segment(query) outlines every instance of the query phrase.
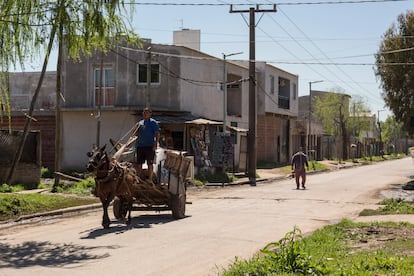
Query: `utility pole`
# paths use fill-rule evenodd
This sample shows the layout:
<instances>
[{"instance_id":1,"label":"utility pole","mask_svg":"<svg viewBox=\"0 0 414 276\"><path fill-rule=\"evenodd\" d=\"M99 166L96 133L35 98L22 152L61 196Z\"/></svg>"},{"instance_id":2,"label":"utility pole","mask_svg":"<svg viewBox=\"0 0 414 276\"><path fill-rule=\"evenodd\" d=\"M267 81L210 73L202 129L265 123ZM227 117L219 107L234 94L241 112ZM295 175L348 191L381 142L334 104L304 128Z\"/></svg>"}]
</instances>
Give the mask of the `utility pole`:
<instances>
[{"instance_id":1,"label":"utility pole","mask_svg":"<svg viewBox=\"0 0 414 276\"><path fill-rule=\"evenodd\" d=\"M265 12L276 12L276 4L272 4L272 9L261 9L259 3L254 7L252 7L247 10L233 10L233 5L230 5L230 13L249 13L249 130L247 140L248 162L248 174L251 187L252 186L256 186L257 146L256 143L256 121L257 117L256 108L256 90L255 67L255 13L258 12L264 13Z\"/></svg>"},{"instance_id":2,"label":"utility pole","mask_svg":"<svg viewBox=\"0 0 414 276\"><path fill-rule=\"evenodd\" d=\"M308 134L308 138L307 153L310 158L311 156L311 151L313 147L312 138L311 123L312 125L312 84L315 83L319 83L324 81L322 80L318 80L320 81L313 81L309 82L309 105L308 124L308 129L309 133Z\"/></svg>"},{"instance_id":3,"label":"utility pole","mask_svg":"<svg viewBox=\"0 0 414 276\"><path fill-rule=\"evenodd\" d=\"M151 98L150 94L151 88L151 51L151 47L148 47L147 65L147 83L146 100L146 106L147 108L151 108L150 106Z\"/></svg>"},{"instance_id":4,"label":"utility pole","mask_svg":"<svg viewBox=\"0 0 414 276\"><path fill-rule=\"evenodd\" d=\"M96 142L96 146L99 147L100 147L100 143L101 123L101 106L103 102L104 98L103 93L103 79L104 75L103 60L103 53L101 52L100 68L99 83L99 91L97 101L98 106L97 107L97 117L96 115L97 121L97 125Z\"/></svg>"}]
</instances>

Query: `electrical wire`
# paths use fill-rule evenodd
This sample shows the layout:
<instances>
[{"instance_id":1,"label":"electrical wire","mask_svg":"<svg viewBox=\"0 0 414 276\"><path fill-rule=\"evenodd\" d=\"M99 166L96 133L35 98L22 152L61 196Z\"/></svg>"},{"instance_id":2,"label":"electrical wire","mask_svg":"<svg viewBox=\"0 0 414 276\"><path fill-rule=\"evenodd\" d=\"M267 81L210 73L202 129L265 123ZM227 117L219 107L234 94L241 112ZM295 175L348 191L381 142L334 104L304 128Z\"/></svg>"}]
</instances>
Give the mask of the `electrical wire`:
<instances>
[{"instance_id":1,"label":"electrical wire","mask_svg":"<svg viewBox=\"0 0 414 276\"><path fill-rule=\"evenodd\" d=\"M320 62L314 63L307 63L305 62L291 51L285 47L280 43L273 38L269 34L259 27L257 28L260 30L264 33L270 38L277 44L294 57L300 61L300 64L306 65L307 67L318 75L325 80L330 79L325 76L318 70L317 70L311 66L310 67L311 64L316 65L320 65L325 66L326 64ZM331 73L332 74L343 83L349 86L349 83L345 81L330 70L328 69ZM292 37L293 40L302 48L309 54L314 58L316 59L312 54L296 40ZM290 34L271 17L272 21L277 25L286 33L290 36ZM300 31L303 33L297 25L292 22L295 27ZM318 50L319 49L322 54L326 56L319 47L315 46ZM378 99L374 98L373 100L379 103L380 103ZM310 38L305 35L312 43L316 45L315 43L310 40ZM332 63L330 64L333 65L338 66ZM288 19L291 21L289 17ZM350 88L354 90L352 87ZM375 97L377 97L376 94Z\"/></svg>"},{"instance_id":2,"label":"electrical wire","mask_svg":"<svg viewBox=\"0 0 414 276\"><path fill-rule=\"evenodd\" d=\"M348 4L372 3L396 2L400 2L408 0L349 0L347 1L341 0L339 1L329 1L323 2L325 1L311 2L296 2L278 3L276 2L256 3L253 5L272 5L274 4L282 6L303 5L325 5ZM183 3L153 2L127 2L123 4L126 4L140 6L201 6L199 7L207 6L227 6L231 5L238 6L251 6L251 3Z\"/></svg>"},{"instance_id":3,"label":"electrical wire","mask_svg":"<svg viewBox=\"0 0 414 276\"><path fill-rule=\"evenodd\" d=\"M318 45L307 36L305 32L304 32L288 17L286 13L283 12L283 10L280 10L281 13L300 31L302 35L304 35L307 40L328 60L332 62L332 60ZM373 100L379 102L377 103L381 103L376 99L377 95L372 94L372 92L371 92L362 86L357 82L346 72L340 67L339 68L338 64L334 64L335 67L346 77L354 84L367 93L372 95L374 97ZM348 84L348 82L344 82L341 77L340 77L335 73L325 66L325 69L329 69L327 70L332 73L338 79L349 86L352 90L354 88ZM312 57L314 57L313 54Z\"/></svg>"},{"instance_id":4,"label":"electrical wire","mask_svg":"<svg viewBox=\"0 0 414 276\"><path fill-rule=\"evenodd\" d=\"M216 87L219 82L220 81L211 81L197 80L181 77L176 73L172 71L164 64L158 60L157 59L157 63L165 70L160 70L160 74L171 77L183 80L194 85L201 86ZM143 64L115 50L111 49L111 53L112 52L137 65L141 64ZM175 57L180 57L179 55L162 53L156 52L151 52L152 56L157 56L162 54L162 56ZM150 51L146 50L135 49L135 52L150 53L148 52ZM134 49L126 47L119 47L126 50L134 50ZM196 57L187 56L183 56L186 58L194 58ZM206 58L211 60L213 58ZM214 60L219 60L216 58L214 58ZM202 60L205 58L201 58Z\"/></svg>"}]
</instances>

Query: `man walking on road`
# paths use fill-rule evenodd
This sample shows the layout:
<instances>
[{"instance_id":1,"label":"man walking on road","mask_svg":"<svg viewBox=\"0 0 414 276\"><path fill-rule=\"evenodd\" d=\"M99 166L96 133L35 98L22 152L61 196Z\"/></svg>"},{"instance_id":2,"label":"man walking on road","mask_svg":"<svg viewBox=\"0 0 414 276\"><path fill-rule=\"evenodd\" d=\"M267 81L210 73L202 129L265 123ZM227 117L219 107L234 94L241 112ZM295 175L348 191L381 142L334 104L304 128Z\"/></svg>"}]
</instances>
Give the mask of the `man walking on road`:
<instances>
[{"instance_id":1,"label":"man walking on road","mask_svg":"<svg viewBox=\"0 0 414 276\"><path fill-rule=\"evenodd\" d=\"M293 155L292 157L291 164L291 168L294 173L295 177L296 185L296 189L299 189L299 181L301 177L301 184L303 189L305 189L306 178L306 174L305 165L307 169L309 167L308 160L306 155L303 151L302 147L300 147L298 152Z\"/></svg>"}]
</instances>

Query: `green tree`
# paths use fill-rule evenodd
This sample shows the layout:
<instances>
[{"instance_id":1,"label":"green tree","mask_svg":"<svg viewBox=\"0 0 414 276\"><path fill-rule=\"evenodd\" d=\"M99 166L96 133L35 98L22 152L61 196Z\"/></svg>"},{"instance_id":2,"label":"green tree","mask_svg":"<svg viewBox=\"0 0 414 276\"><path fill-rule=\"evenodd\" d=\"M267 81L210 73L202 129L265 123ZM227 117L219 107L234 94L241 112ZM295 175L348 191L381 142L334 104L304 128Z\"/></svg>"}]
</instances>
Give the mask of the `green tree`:
<instances>
[{"instance_id":1,"label":"green tree","mask_svg":"<svg viewBox=\"0 0 414 276\"><path fill-rule=\"evenodd\" d=\"M383 90L382 95L386 104L394 114L397 121L402 122L404 129L413 135L414 129L410 124L414 115L414 58L414 51L412 50L414 46L414 11L409 11L398 16L397 21L393 23L384 35L378 51L375 56L376 60L375 73L381 82L381 87Z\"/></svg>"},{"instance_id":2,"label":"green tree","mask_svg":"<svg viewBox=\"0 0 414 276\"><path fill-rule=\"evenodd\" d=\"M342 157L343 159L347 159L348 155L347 144L348 146L348 133L347 122L349 118L349 100L350 96L343 93L342 89L336 88L331 91L325 93L319 97L313 97L312 102L314 102L314 112L316 119L322 123L323 129L326 134L332 135L340 138L342 147L342 152L338 154L338 157Z\"/></svg>"},{"instance_id":3,"label":"green tree","mask_svg":"<svg viewBox=\"0 0 414 276\"><path fill-rule=\"evenodd\" d=\"M385 121L386 122L381 122L381 126L382 130L383 140L385 144L391 144L395 146L396 146L398 140L402 137L406 137L406 133L403 129L403 125L401 122L397 122L394 117L388 116Z\"/></svg>"},{"instance_id":4,"label":"green tree","mask_svg":"<svg viewBox=\"0 0 414 276\"><path fill-rule=\"evenodd\" d=\"M370 129L370 121L367 117L371 116L371 111L364 101L363 98L357 95L352 97L344 93L344 90L340 88L334 88L330 92L326 92L320 96L312 99L315 103L315 117L322 125L325 133L340 138L341 148L341 153L337 153L339 158L348 159L349 149L350 144L349 137L354 137L353 143L363 138L364 133Z\"/></svg>"},{"instance_id":5,"label":"green tree","mask_svg":"<svg viewBox=\"0 0 414 276\"><path fill-rule=\"evenodd\" d=\"M363 98L357 95L352 96L349 108L350 108L349 112L350 116L348 122L347 128L355 140L351 141L355 144L356 140L361 141L363 138L364 133L370 129L370 122L368 118L371 116L371 111L363 99Z\"/></svg>"},{"instance_id":6,"label":"green tree","mask_svg":"<svg viewBox=\"0 0 414 276\"><path fill-rule=\"evenodd\" d=\"M2 73L1 81L7 81L8 70L19 63L24 69L24 63L44 54L44 58L42 70L34 95L31 101L29 110L20 144L7 179L7 183L11 183L16 166L20 159L25 141L27 137L33 111L45 74L50 54L54 47L59 47L59 53L62 53L64 47L68 58L78 59L83 55L90 55L95 51L105 52L120 38L130 41L137 38L133 32L129 29L124 21L124 15L126 11L124 1L114 0L59 0L55 1L41 0L28 1L24 0L3 0L0 6L0 60L0 69ZM0 92L0 103L7 103L7 90ZM59 87L57 87L57 98L60 102ZM58 56L58 72L61 57ZM8 87L7 83L3 82L2 87ZM61 80L58 73L58 86Z\"/></svg>"}]
</instances>

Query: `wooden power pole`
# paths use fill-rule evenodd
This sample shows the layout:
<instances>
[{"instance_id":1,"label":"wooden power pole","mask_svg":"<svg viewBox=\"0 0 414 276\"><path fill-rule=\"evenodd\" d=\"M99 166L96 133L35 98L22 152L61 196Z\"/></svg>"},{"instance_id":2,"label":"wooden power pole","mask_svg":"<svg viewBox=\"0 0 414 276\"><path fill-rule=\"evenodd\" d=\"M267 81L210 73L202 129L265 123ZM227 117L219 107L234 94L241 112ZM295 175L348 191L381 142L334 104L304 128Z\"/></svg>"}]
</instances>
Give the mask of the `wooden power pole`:
<instances>
[{"instance_id":1,"label":"wooden power pole","mask_svg":"<svg viewBox=\"0 0 414 276\"><path fill-rule=\"evenodd\" d=\"M255 18L255 12L276 12L276 4L272 4L272 9L261 9L259 4L246 10L234 10L232 5L230 5L230 13L249 13L249 130L247 140L248 162L247 161L248 169L248 174L250 183L252 186L256 186L256 177L257 155L256 130L256 122L257 118L256 105L256 90L255 67L255 25L256 27Z\"/></svg>"}]
</instances>

